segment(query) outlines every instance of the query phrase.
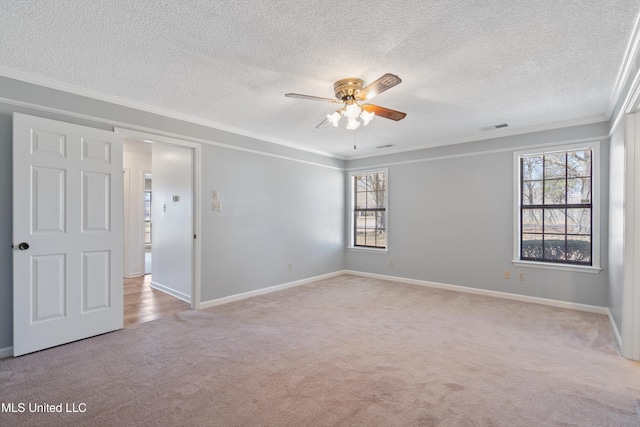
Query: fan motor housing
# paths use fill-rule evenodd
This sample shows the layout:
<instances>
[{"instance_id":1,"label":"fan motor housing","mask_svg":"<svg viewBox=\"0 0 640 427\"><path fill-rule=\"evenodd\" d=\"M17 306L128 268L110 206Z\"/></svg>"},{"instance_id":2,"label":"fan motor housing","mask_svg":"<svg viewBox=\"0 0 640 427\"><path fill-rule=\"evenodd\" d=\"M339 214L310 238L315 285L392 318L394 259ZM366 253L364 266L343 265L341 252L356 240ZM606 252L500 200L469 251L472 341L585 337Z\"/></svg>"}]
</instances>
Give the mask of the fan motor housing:
<instances>
[{"instance_id":1,"label":"fan motor housing","mask_svg":"<svg viewBox=\"0 0 640 427\"><path fill-rule=\"evenodd\" d=\"M361 79L355 78L349 78L345 79L342 79L335 82L334 87L335 95L337 99L343 101L354 100L358 92L364 89L365 85L365 81Z\"/></svg>"}]
</instances>

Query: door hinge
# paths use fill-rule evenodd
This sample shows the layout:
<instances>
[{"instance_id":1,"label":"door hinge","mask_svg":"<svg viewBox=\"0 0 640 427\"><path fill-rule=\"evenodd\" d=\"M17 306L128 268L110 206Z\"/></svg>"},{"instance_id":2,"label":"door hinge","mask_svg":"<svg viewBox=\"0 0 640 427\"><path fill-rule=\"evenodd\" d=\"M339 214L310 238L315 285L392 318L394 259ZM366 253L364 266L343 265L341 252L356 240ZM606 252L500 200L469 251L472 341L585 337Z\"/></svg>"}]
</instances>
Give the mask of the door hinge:
<instances>
[{"instance_id":1,"label":"door hinge","mask_svg":"<svg viewBox=\"0 0 640 427\"><path fill-rule=\"evenodd\" d=\"M193 234L193 238L196 239L196 234Z\"/></svg>"}]
</instances>

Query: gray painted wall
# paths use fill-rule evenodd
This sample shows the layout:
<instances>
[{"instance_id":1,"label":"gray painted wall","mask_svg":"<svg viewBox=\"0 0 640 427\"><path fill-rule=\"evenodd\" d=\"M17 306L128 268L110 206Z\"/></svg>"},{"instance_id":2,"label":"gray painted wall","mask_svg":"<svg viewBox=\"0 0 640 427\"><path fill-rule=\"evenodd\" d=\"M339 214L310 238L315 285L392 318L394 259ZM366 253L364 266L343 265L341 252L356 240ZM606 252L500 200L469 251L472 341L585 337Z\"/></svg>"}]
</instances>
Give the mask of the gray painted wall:
<instances>
[{"instance_id":1,"label":"gray painted wall","mask_svg":"<svg viewBox=\"0 0 640 427\"><path fill-rule=\"evenodd\" d=\"M152 251L152 285L186 301L191 302L193 273L191 266L193 262L193 216L194 212L193 187L194 156L192 148L159 143L153 143L152 148L152 166L153 180L152 211L153 224L152 234L153 238ZM172 200L175 195L179 200Z\"/></svg>"},{"instance_id":2,"label":"gray painted wall","mask_svg":"<svg viewBox=\"0 0 640 427\"><path fill-rule=\"evenodd\" d=\"M432 149L348 162L348 169L364 168L368 165L389 166L388 254L373 253L351 250L346 253L346 268L353 270L525 295L604 307L608 304L607 248L608 240L608 123L568 128ZM598 274L517 267L512 264L513 254L513 151L550 142L562 143L585 138L601 140L601 265L604 269ZM503 279L503 270L511 270L511 280ZM525 281L517 280L517 272L525 272ZM470 223L471 214L477 219L476 223ZM390 266L389 259L393 259L394 265Z\"/></svg>"},{"instance_id":3,"label":"gray painted wall","mask_svg":"<svg viewBox=\"0 0 640 427\"><path fill-rule=\"evenodd\" d=\"M0 91L11 103L0 103L0 195L5 201L12 199L12 112L19 112L104 129L117 126L160 131L227 145L232 148L202 144L202 209L201 213L202 233L201 300L205 301L279 284L342 270L344 266L344 194L343 175L344 161L298 150L141 111L0 77ZM12 255L10 246L12 239L12 203L2 203L0 207L0 248L0 349L12 346ZM218 214L211 210L211 192L214 188L219 191L224 210ZM294 269L287 270L291 261Z\"/></svg>"},{"instance_id":4,"label":"gray painted wall","mask_svg":"<svg viewBox=\"0 0 640 427\"><path fill-rule=\"evenodd\" d=\"M258 154L246 153L215 146L203 146L202 173L203 180L202 245L202 302L230 295L311 277L343 269L344 255L344 212L343 171L295 162ZM211 195L214 190L218 191L222 212L213 212ZM293 264L292 270L287 269L289 262Z\"/></svg>"}]
</instances>

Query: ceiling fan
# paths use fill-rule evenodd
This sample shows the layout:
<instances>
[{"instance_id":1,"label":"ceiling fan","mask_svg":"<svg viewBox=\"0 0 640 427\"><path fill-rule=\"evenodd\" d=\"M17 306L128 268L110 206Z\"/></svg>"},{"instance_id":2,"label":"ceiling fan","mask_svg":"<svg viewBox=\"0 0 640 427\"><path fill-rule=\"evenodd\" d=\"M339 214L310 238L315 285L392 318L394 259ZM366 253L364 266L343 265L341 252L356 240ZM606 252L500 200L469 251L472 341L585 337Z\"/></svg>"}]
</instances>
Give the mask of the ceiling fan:
<instances>
[{"instance_id":1,"label":"ceiling fan","mask_svg":"<svg viewBox=\"0 0 640 427\"><path fill-rule=\"evenodd\" d=\"M334 85L335 99L292 93L285 94L286 97L320 101L345 105L329 115L315 128L323 126L327 121L337 127L342 115L348 118L346 129L356 129L362 123L356 119L360 118L365 126L376 116L396 121L403 119L406 113L367 103L360 104L399 84L402 80L394 74L387 73L367 86L364 80L357 78L347 78L336 81Z\"/></svg>"}]
</instances>

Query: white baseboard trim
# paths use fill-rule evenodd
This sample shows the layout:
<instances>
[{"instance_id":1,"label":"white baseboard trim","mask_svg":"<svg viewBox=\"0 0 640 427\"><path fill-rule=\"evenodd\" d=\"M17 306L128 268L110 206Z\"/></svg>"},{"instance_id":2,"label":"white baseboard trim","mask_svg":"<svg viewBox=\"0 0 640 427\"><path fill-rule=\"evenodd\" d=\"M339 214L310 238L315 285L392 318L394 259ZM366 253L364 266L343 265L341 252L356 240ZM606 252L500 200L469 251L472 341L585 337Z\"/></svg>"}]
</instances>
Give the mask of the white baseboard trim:
<instances>
[{"instance_id":1,"label":"white baseboard trim","mask_svg":"<svg viewBox=\"0 0 640 427\"><path fill-rule=\"evenodd\" d=\"M273 286L246 292L200 303L199 309L204 309L252 297L261 295L286 289L314 282L321 280L339 276L346 273L346 271L337 271L334 272L308 278Z\"/></svg>"},{"instance_id":2,"label":"white baseboard trim","mask_svg":"<svg viewBox=\"0 0 640 427\"><path fill-rule=\"evenodd\" d=\"M611 313L609 309L607 307L607 312L614 335L619 351L622 352L622 340L621 335Z\"/></svg>"},{"instance_id":3,"label":"white baseboard trim","mask_svg":"<svg viewBox=\"0 0 640 427\"><path fill-rule=\"evenodd\" d=\"M434 288L474 294L518 301L538 304L581 311L608 315L609 311L607 307L602 307L563 301L522 295L490 290L433 282L428 281L391 276L348 270L345 270L344 273L365 277L398 282Z\"/></svg>"},{"instance_id":4,"label":"white baseboard trim","mask_svg":"<svg viewBox=\"0 0 640 427\"><path fill-rule=\"evenodd\" d=\"M152 288L168 294L184 301L191 304L191 297L185 294L163 285L153 281L151 281L150 286Z\"/></svg>"},{"instance_id":5,"label":"white baseboard trim","mask_svg":"<svg viewBox=\"0 0 640 427\"><path fill-rule=\"evenodd\" d=\"M143 272L139 271L136 271L125 274L124 278L136 278L141 277L145 275Z\"/></svg>"},{"instance_id":6,"label":"white baseboard trim","mask_svg":"<svg viewBox=\"0 0 640 427\"><path fill-rule=\"evenodd\" d=\"M10 347L0 348L0 359L10 357L12 357L14 353L13 352L13 348L12 346Z\"/></svg>"},{"instance_id":7,"label":"white baseboard trim","mask_svg":"<svg viewBox=\"0 0 640 427\"><path fill-rule=\"evenodd\" d=\"M203 309L273 292L290 288L346 274L416 285L479 295L556 307L607 315L611 318L611 315L607 307L603 307L543 298L475 288L400 277L369 273L351 270L342 270L326 274L255 290L229 296L213 300L203 302L199 305L199 309ZM616 339L620 344L621 340L617 328L613 327L616 335ZM611 319L613 325L615 325Z\"/></svg>"}]
</instances>

